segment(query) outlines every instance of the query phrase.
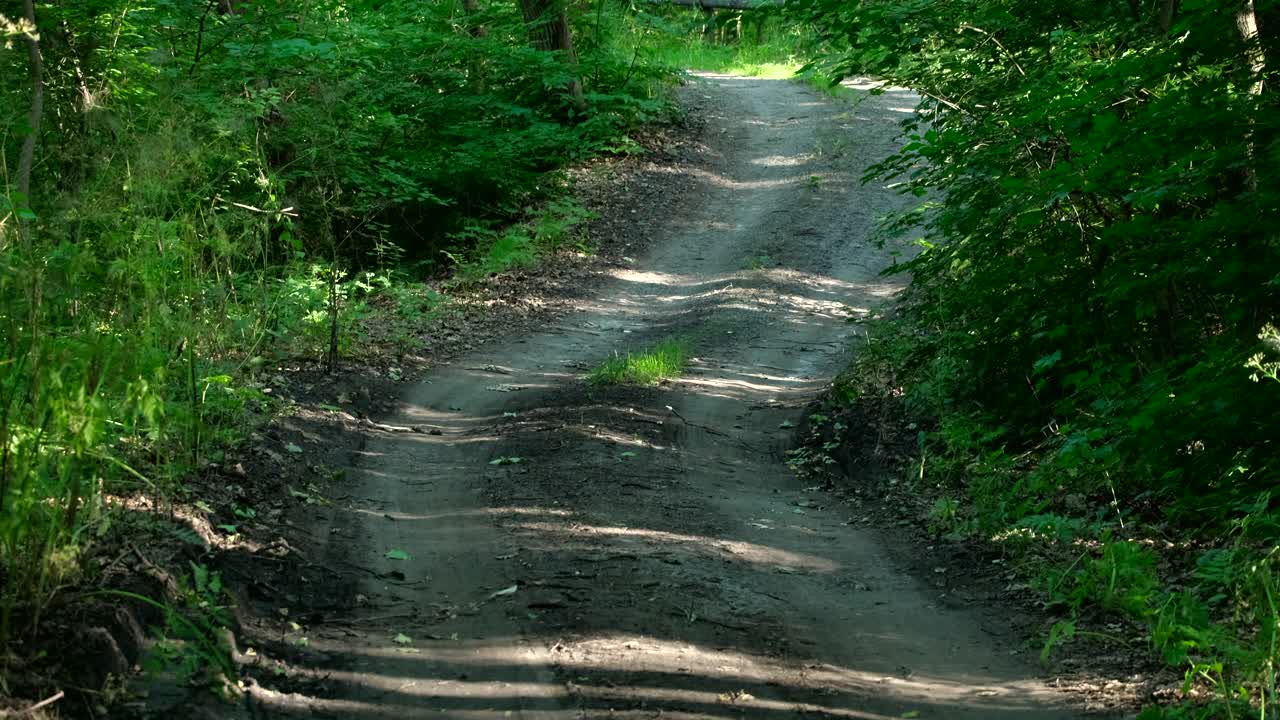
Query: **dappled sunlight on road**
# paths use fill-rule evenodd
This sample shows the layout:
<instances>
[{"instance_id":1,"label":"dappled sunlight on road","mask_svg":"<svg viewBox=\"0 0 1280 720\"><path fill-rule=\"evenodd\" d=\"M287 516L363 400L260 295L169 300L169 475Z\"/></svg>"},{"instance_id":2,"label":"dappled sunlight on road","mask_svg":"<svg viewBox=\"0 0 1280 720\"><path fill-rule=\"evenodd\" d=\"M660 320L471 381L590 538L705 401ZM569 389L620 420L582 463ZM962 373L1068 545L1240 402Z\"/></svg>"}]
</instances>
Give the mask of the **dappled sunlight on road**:
<instances>
[{"instance_id":1,"label":"dappled sunlight on road","mask_svg":"<svg viewBox=\"0 0 1280 720\"><path fill-rule=\"evenodd\" d=\"M355 511L370 514L374 514L395 521L422 521L426 522L449 519L470 518L477 518L481 517L490 518L514 516L541 516L570 517L575 514L571 511L559 509L528 507L497 507L423 514L413 514L401 512L379 512L367 510L359 510Z\"/></svg>"},{"instance_id":2,"label":"dappled sunlight on road","mask_svg":"<svg viewBox=\"0 0 1280 720\"><path fill-rule=\"evenodd\" d=\"M561 539L586 538L594 539L605 538L619 539L617 548L633 548L637 546L656 545L667 548L677 546L692 552L756 565L797 569L819 572L834 572L839 568L838 564L828 559L797 553L743 541L642 528L598 526L575 523L559 524L540 522L518 522L509 525L512 529L542 533L559 543Z\"/></svg>"},{"instance_id":3,"label":"dappled sunlight on road","mask_svg":"<svg viewBox=\"0 0 1280 720\"><path fill-rule=\"evenodd\" d=\"M744 180L736 180L714 172L703 170L691 170L686 172L702 179L715 188L729 190L751 190L772 189L793 186L803 186L811 183L812 175L797 175L766 179ZM792 167L801 165L806 161L799 160L795 163L785 167ZM775 164L770 167L784 167L780 164Z\"/></svg>"},{"instance_id":4,"label":"dappled sunlight on road","mask_svg":"<svg viewBox=\"0 0 1280 720\"><path fill-rule=\"evenodd\" d=\"M793 167L802 165L812 162L815 158L810 154L787 156L775 155L752 159L750 162L754 165L766 167Z\"/></svg>"},{"instance_id":5,"label":"dappled sunlight on road","mask_svg":"<svg viewBox=\"0 0 1280 720\"><path fill-rule=\"evenodd\" d=\"M693 387L705 392L709 397L740 400L752 395L776 396L787 392L800 393L807 392L811 393L826 385L825 381L800 381L791 385L755 383L747 380L716 378L705 380L695 377L688 377L681 380L681 384Z\"/></svg>"},{"instance_id":6,"label":"dappled sunlight on road","mask_svg":"<svg viewBox=\"0 0 1280 720\"><path fill-rule=\"evenodd\" d=\"M751 652L650 635L614 632L569 640L502 637L484 639L428 640L408 646L394 644L390 635L360 644L322 637L313 642L319 652L352 656L355 669L326 671L326 682L348 688L344 696L369 699L313 700L312 709L353 718L414 717L420 712L444 713L451 717L499 717L517 711L521 717L562 717L559 710L572 704L587 712L607 709L608 717L628 717L627 708L662 707L661 717L713 718L813 716L878 720L911 716L945 718L949 709L965 708L997 718L1014 717L1044 701L1045 691L1028 683L1008 684L974 671L904 677L829 663L794 664ZM288 705L287 701L258 690L266 704ZM553 665L569 682L557 681L542 669ZM375 675L358 669L368 663L386 670ZM284 672L309 672L300 668L284 668Z\"/></svg>"},{"instance_id":7,"label":"dappled sunlight on road","mask_svg":"<svg viewBox=\"0 0 1280 720\"><path fill-rule=\"evenodd\" d=\"M310 694L252 690L272 717L318 715L352 720L450 718L735 720L805 716L870 720L910 717L984 720L1062 717L973 623L939 607L931 588L899 573L874 539L852 526L846 509L788 468L785 454L807 405L846 364L861 319L898 293L903 279L879 274L898 257L872 238L877 216L900 201L897 193L855 180L894 135L898 108L909 101L893 91L858 108L876 116L849 151L823 149L827 135L854 127L851 113L794 84L703 74L744 105L722 117L715 161L651 171L686 173L697 191L653 232L661 241L605 274L565 317L436 370L407 393L393 425L375 425L351 475L359 480L343 507L326 506L330 561L360 569L346 617L289 616L321 661L276 667ZM688 345L687 355L662 382L636 388L588 380L605 359L635 354L675 338Z\"/></svg>"}]
</instances>

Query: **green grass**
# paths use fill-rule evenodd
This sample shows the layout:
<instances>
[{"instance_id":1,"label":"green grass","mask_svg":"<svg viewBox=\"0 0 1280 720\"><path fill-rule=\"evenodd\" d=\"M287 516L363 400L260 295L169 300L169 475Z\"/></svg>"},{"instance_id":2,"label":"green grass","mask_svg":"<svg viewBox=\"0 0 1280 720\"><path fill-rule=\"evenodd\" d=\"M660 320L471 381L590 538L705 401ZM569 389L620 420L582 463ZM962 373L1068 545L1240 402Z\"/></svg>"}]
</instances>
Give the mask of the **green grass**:
<instances>
[{"instance_id":1,"label":"green grass","mask_svg":"<svg viewBox=\"0 0 1280 720\"><path fill-rule=\"evenodd\" d=\"M690 343L681 339L670 339L657 344L645 351L637 354L617 355L605 361L589 374L588 381L595 385L612 385L619 384L650 385L681 375L687 363L690 353Z\"/></svg>"},{"instance_id":2,"label":"green grass","mask_svg":"<svg viewBox=\"0 0 1280 720\"><path fill-rule=\"evenodd\" d=\"M678 68L757 77L769 79L788 79L793 77L805 63L798 55L793 43L717 45L705 42L701 37L695 35L682 37L667 35L650 41L656 41L650 50L655 60L664 65Z\"/></svg>"}]
</instances>

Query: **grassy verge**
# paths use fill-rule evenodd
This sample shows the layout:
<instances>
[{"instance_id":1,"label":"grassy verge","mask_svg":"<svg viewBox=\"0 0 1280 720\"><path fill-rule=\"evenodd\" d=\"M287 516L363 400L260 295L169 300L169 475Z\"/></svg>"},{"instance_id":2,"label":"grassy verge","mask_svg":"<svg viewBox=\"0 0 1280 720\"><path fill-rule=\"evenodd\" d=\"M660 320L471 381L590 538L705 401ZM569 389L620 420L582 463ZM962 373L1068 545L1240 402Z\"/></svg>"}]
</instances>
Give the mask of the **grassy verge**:
<instances>
[{"instance_id":1,"label":"grassy verge","mask_svg":"<svg viewBox=\"0 0 1280 720\"><path fill-rule=\"evenodd\" d=\"M614 385L619 384L650 385L682 375L690 355L690 344L682 339L670 339L659 343L640 353L629 353L624 356L618 355L603 362L589 374L588 381L595 385Z\"/></svg>"}]
</instances>

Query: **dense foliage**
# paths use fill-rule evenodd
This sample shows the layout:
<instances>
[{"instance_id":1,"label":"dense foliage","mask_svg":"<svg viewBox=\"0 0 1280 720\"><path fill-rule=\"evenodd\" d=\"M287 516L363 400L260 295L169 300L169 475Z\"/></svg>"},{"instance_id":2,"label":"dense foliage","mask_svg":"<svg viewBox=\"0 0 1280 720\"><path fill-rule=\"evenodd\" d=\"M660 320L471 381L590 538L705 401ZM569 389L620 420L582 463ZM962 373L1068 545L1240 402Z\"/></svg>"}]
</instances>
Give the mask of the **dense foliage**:
<instances>
[{"instance_id":1,"label":"dense foliage","mask_svg":"<svg viewBox=\"0 0 1280 720\"><path fill-rule=\"evenodd\" d=\"M274 402L253 377L277 357L331 358L352 351L365 301L377 293L394 309L390 321L431 312L442 299L408 280L452 272L485 273L528 261L559 243L584 211L564 199L558 169L579 159L636 147L626 133L668 112L672 70L634 47L644 25L633 14L603 3L575 7L567 15L577 42L576 55L534 43L541 25L565 14L531 18L518 3L322 0L295 4L269 0L79 0L6 5L0 31L0 337L0 641L27 639L56 588L75 580L83 548L107 529L122 498L163 506L180 492L183 475L215 460Z\"/></svg>"},{"instance_id":2,"label":"dense foliage","mask_svg":"<svg viewBox=\"0 0 1280 720\"><path fill-rule=\"evenodd\" d=\"M1074 634L1087 606L1125 615L1142 625L1155 652L1219 694L1219 704L1184 711L1199 716L1253 712L1276 701L1280 603L1275 563L1280 517L1274 490L1280 480L1280 236L1280 121L1272 62L1280 57L1280 1L1098 0L1032 4L998 0L789 0L790 27L779 32L773 16L641 10L600 1L578 3L385 0L153 0L52 0L5 5L0 23L0 437L0 642L30 638L50 597L79 574L82 549L112 524L112 504L172 501L185 475L220 456L273 401L252 378L275 357L332 358L353 351L366 301L380 295L401 318L430 312L445 300L410 279L485 276L554 249L585 213L562 195L561 167L588 157L634 149L629 131L666 114L674 65L789 75L796 47L823 56L818 68L837 77L866 72L922 94L902 151L871 171L875 182L895 182L922 203L889 229L918 234L921 253L895 268L914 277L906 305L874 326L858 370L888 384L925 423L920 470L943 487L934 518L949 531L1059 549L1062 564L1039 572L1042 590L1065 612L1046 649ZM732 48L706 41L752 39Z\"/></svg>"},{"instance_id":3,"label":"dense foliage","mask_svg":"<svg viewBox=\"0 0 1280 720\"><path fill-rule=\"evenodd\" d=\"M924 98L903 150L873 173L922 198L921 208L897 223L920 236L921 254L899 268L914 275L909 301L899 317L872 330L881 341L863 368L891 368L914 411L938 422L926 445L950 462L936 466L966 497L956 521L969 531L1004 532L1016 527L1023 537L1109 539L1046 585L1073 608L1094 601L1149 622L1152 642L1167 659L1237 695L1274 702L1277 624L1273 547L1280 521L1273 495L1280 477L1280 387L1275 381L1276 335L1268 327L1280 310L1280 120L1271 62L1280 56L1280 5L1270 0L1026 3L1003 0L806 0L800 12L832 43L834 74L869 73L918 90ZM1155 578L1152 536L1210 543L1190 578Z\"/></svg>"}]
</instances>

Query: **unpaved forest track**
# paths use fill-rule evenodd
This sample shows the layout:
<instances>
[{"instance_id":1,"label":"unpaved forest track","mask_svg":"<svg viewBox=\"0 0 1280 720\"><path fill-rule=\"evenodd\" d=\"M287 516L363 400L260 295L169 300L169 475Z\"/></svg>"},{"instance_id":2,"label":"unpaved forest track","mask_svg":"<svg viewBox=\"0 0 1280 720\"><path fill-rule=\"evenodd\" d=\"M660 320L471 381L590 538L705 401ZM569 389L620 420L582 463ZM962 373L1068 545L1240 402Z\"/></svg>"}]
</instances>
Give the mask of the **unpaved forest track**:
<instances>
[{"instance_id":1,"label":"unpaved forest track","mask_svg":"<svg viewBox=\"0 0 1280 720\"><path fill-rule=\"evenodd\" d=\"M941 606L936 592L894 567L871 532L848 524L847 512L788 472L783 455L804 406L843 367L856 327L847 320L892 297L900 284L877 275L893 258L871 239L876 220L902 201L891 191L857 182L864 169L890 152L913 97L895 90L849 107L789 82L709 76L686 91L708 97L714 161L701 170L698 194L669 218L650 252L604 287L582 309L537 334L498 345L436 372L408 394L399 424L425 426L440 434L373 434L350 476L352 503L329 508L311 530L329 544L309 557L333 568L362 568L341 591L360 597L356 608L309 630L315 666L292 669L316 678L306 693L252 692L258 717L413 718L681 718L776 717L1067 718L1076 716L986 624L990 618ZM687 376L661 389L593 388L583 382L585 371L615 351L637 350L673 335L691 339L697 359ZM391 549L408 553L407 561L387 558Z\"/></svg>"}]
</instances>

